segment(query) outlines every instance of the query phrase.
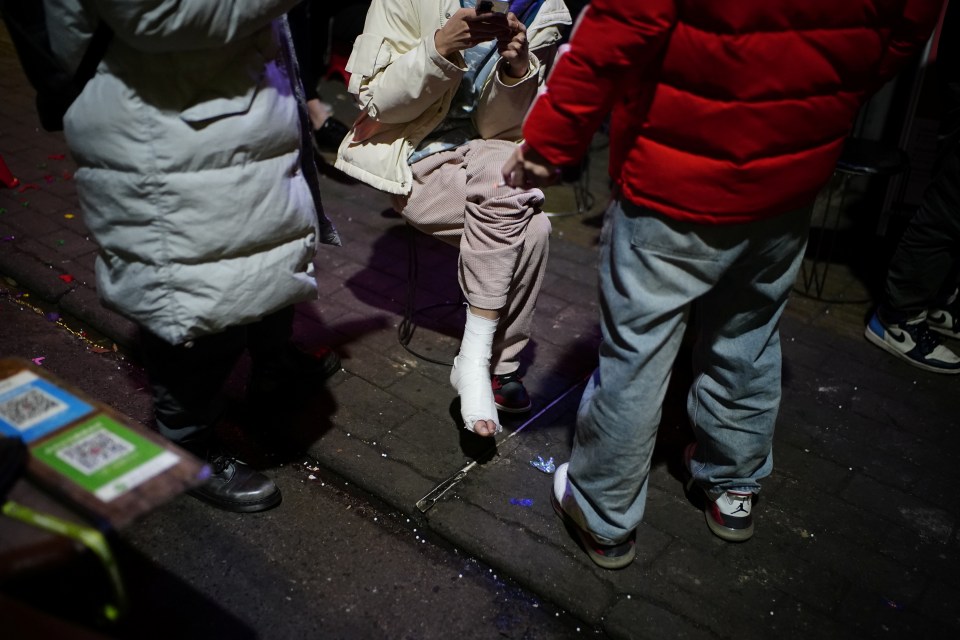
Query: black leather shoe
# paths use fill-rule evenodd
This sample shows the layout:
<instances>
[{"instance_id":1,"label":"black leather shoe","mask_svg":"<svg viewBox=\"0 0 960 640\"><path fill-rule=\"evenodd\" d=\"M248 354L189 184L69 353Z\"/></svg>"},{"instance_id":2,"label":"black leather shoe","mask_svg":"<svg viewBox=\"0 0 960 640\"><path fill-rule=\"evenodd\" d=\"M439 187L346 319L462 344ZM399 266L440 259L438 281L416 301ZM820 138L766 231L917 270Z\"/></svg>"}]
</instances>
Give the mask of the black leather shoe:
<instances>
[{"instance_id":1,"label":"black leather shoe","mask_svg":"<svg viewBox=\"0 0 960 640\"><path fill-rule=\"evenodd\" d=\"M233 512L255 512L267 510L280 504L282 497L279 489L271 479L231 456L221 454L208 459L212 469L212 475L205 484L190 491L190 495L221 509Z\"/></svg>"},{"instance_id":2,"label":"black leather shoe","mask_svg":"<svg viewBox=\"0 0 960 640\"><path fill-rule=\"evenodd\" d=\"M349 131L349 127L342 122L332 117L328 117L320 127L314 131L314 138L319 149L326 151L336 151L346 135Z\"/></svg>"}]
</instances>

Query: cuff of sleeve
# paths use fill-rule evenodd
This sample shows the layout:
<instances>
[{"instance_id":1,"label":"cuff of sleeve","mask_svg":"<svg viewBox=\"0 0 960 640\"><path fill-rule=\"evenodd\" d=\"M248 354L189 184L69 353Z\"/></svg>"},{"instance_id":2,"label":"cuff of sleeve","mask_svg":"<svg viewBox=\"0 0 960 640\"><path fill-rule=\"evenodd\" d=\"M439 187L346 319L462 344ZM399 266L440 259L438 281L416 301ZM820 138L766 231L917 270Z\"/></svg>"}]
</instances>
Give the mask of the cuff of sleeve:
<instances>
[{"instance_id":1,"label":"cuff of sleeve","mask_svg":"<svg viewBox=\"0 0 960 640\"><path fill-rule=\"evenodd\" d=\"M501 59L498 65L498 70L497 77L501 84L510 87L515 86L531 78L536 78L538 74L539 64L535 56L531 55L529 59L528 69L525 75L516 78L508 74L506 70L507 64Z\"/></svg>"}]
</instances>

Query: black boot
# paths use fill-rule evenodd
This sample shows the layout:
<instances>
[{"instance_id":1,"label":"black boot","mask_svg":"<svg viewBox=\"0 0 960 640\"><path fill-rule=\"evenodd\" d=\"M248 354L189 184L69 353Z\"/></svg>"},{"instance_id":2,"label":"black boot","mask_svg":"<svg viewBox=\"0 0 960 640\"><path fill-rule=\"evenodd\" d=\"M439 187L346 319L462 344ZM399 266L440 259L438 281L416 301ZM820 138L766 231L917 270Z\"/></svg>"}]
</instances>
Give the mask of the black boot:
<instances>
[{"instance_id":1,"label":"black boot","mask_svg":"<svg viewBox=\"0 0 960 640\"><path fill-rule=\"evenodd\" d=\"M271 479L234 457L222 453L218 453L207 458L213 472L205 484L190 491L190 495L221 509L234 512L255 512L267 510L280 504L282 497L279 489Z\"/></svg>"}]
</instances>

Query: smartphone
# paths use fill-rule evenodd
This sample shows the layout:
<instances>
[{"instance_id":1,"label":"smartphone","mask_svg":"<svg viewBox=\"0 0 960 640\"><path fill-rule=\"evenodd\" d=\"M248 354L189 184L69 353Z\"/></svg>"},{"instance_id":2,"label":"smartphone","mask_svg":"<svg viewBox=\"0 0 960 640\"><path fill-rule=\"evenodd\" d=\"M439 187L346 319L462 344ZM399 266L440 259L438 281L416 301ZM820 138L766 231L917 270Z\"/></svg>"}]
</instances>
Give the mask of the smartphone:
<instances>
[{"instance_id":1,"label":"smartphone","mask_svg":"<svg viewBox=\"0 0 960 640\"><path fill-rule=\"evenodd\" d=\"M504 15L509 11L509 0L479 0L476 7L476 10L478 14L491 12Z\"/></svg>"}]
</instances>

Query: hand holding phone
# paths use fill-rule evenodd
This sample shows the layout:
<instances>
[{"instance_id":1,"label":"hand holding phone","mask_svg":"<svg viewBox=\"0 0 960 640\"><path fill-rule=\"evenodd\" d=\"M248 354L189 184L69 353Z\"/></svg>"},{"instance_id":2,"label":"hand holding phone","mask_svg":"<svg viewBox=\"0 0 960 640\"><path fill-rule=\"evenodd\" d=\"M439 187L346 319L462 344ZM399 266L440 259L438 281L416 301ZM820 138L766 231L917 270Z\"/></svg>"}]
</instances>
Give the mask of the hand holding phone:
<instances>
[{"instance_id":1,"label":"hand holding phone","mask_svg":"<svg viewBox=\"0 0 960 640\"><path fill-rule=\"evenodd\" d=\"M462 8L450 16L443 26L434 35L436 49L440 55L449 58L452 54L495 39L499 41L512 35L515 31L509 26L511 14L497 13L494 6L499 3L508 7L508 3L501 0L481 0L480 4L491 5L486 13L479 13L479 6L475 9Z\"/></svg>"}]
</instances>

